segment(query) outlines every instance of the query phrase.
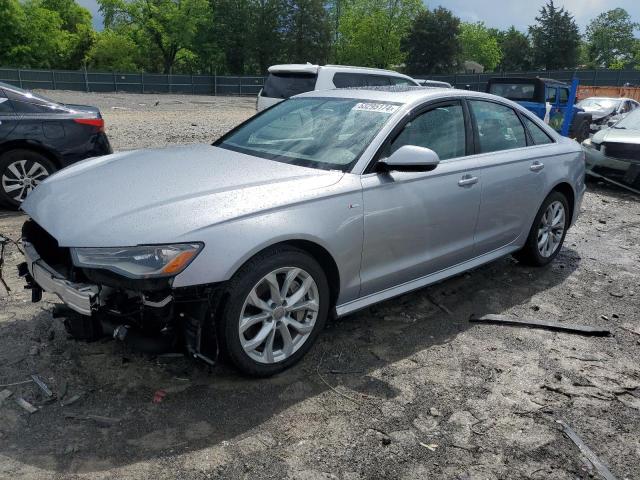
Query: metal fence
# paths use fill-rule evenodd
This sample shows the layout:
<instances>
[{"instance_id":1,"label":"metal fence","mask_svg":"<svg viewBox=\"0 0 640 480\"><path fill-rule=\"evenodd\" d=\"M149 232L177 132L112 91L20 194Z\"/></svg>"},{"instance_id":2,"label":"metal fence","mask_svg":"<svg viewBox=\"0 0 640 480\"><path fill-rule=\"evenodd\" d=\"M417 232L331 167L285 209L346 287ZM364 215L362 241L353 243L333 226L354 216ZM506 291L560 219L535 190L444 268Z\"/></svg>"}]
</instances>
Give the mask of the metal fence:
<instances>
[{"instance_id":1,"label":"metal fence","mask_svg":"<svg viewBox=\"0 0 640 480\"><path fill-rule=\"evenodd\" d=\"M640 85L640 71L636 70L574 70L512 72L502 73L497 72L477 74L431 75L411 75L415 78L421 78L445 81L452 84L455 88L467 88L478 91L485 91L489 79L495 77L534 77L549 78L569 82L574 77L580 78L580 85L589 86L613 86L611 87L623 86L627 84L634 86Z\"/></svg>"},{"instance_id":2,"label":"metal fence","mask_svg":"<svg viewBox=\"0 0 640 480\"><path fill-rule=\"evenodd\" d=\"M47 70L35 70L0 68L0 81L8 83L25 89L37 89L68 90L92 92L162 93L213 95L257 95L264 83L264 77L260 76L179 75L167 75L163 74L103 72Z\"/></svg>"},{"instance_id":3,"label":"metal fence","mask_svg":"<svg viewBox=\"0 0 640 480\"><path fill-rule=\"evenodd\" d=\"M264 83L264 76L175 75L135 73L13 69L15 68L0 68L0 81L28 89L53 89L95 92L163 93L214 95L257 95ZM640 71L600 70L559 70L557 71L538 71L499 73L436 75L413 74L413 78L420 78L447 81L456 87L482 91L486 89L488 79L497 76L536 76L568 81L577 75L582 86L609 86L640 85Z\"/></svg>"}]
</instances>

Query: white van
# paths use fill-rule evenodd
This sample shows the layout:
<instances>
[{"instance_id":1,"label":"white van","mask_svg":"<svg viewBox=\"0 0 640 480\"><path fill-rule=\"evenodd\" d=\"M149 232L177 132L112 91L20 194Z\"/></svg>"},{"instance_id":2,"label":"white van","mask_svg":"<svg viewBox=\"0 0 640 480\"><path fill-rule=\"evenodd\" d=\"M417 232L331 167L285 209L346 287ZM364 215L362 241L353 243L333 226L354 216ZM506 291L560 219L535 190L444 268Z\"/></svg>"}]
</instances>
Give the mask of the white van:
<instances>
[{"instance_id":1,"label":"white van","mask_svg":"<svg viewBox=\"0 0 640 480\"><path fill-rule=\"evenodd\" d=\"M263 89L259 92L256 107L259 112L292 96L309 91L353 87L401 85L420 86L415 80L405 75L389 70L360 67L331 65L320 66L308 64L295 64L275 65L270 67Z\"/></svg>"}]
</instances>

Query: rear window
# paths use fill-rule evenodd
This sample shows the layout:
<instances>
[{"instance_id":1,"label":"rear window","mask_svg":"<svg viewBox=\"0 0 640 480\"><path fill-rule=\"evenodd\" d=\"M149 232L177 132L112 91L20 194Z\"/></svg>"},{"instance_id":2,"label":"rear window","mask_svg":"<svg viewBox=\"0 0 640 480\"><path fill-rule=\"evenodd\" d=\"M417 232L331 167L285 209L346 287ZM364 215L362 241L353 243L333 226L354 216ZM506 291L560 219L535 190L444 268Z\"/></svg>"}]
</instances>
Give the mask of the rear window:
<instances>
[{"instance_id":1,"label":"rear window","mask_svg":"<svg viewBox=\"0 0 640 480\"><path fill-rule=\"evenodd\" d=\"M378 86L401 85L415 85L414 83L402 77L366 73L338 72L333 75L333 82L336 88L344 88L365 87Z\"/></svg>"},{"instance_id":2,"label":"rear window","mask_svg":"<svg viewBox=\"0 0 640 480\"><path fill-rule=\"evenodd\" d=\"M535 83L493 83L490 87L490 93L499 96L515 101L535 101Z\"/></svg>"},{"instance_id":3,"label":"rear window","mask_svg":"<svg viewBox=\"0 0 640 480\"><path fill-rule=\"evenodd\" d=\"M262 96L267 97L285 99L295 95L311 91L315 89L317 75L306 73L269 73L263 88Z\"/></svg>"}]
</instances>

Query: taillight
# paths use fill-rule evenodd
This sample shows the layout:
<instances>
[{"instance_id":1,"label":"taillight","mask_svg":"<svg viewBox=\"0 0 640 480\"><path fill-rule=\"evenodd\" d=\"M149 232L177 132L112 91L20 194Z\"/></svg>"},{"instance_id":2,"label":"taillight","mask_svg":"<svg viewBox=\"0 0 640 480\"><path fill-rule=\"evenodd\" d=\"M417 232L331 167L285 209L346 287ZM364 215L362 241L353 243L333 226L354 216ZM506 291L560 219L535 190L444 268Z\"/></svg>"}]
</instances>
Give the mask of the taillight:
<instances>
[{"instance_id":1,"label":"taillight","mask_svg":"<svg viewBox=\"0 0 640 480\"><path fill-rule=\"evenodd\" d=\"M104 120L101 118L77 118L72 120L75 120L73 121L80 124L92 126L96 127L99 131L104 131Z\"/></svg>"}]
</instances>

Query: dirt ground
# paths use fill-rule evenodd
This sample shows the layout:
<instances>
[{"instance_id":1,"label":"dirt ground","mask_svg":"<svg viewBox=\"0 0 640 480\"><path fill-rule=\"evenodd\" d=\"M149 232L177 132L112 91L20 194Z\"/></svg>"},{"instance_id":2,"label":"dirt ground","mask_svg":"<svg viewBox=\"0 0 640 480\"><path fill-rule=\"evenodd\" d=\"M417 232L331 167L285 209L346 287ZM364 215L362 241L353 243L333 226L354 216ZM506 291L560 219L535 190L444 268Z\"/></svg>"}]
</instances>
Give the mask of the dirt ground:
<instances>
[{"instance_id":1,"label":"dirt ground","mask_svg":"<svg viewBox=\"0 0 640 480\"><path fill-rule=\"evenodd\" d=\"M0 285L0 385L24 381L38 373L58 398L50 400L32 383L3 387L13 395L0 402L0 479L207 479L211 478L374 479L572 479L601 478L555 420L564 419L619 479L640 479L640 198L603 185L591 184L577 225L569 231L563 251L549 268L526 268L507 258L420 291L397 298L331 323L304 361L288 371L268 380L246 379L224 364L210 369L181 358L154 358L133 354L111 340L88 344L67 339L62 325L50 315L55 298L49 295L35 305L14 272L22 257L14 246L8 246L4 274L12 291L7 295ZM115 149L209 141L253 112L253 99L207 98L189 97L67 94L49 91L53 98L101 106ZM470 314L500 313L524 319L551 320L609 328L611 337L591 337L513 327L468 323ZM0 211L0 233L17 239L23 215ZM40 408L31 415L16 404L19 396ZM151 401L159 388L168 392L160 404Z\"/></svg>"}]
</instances>

